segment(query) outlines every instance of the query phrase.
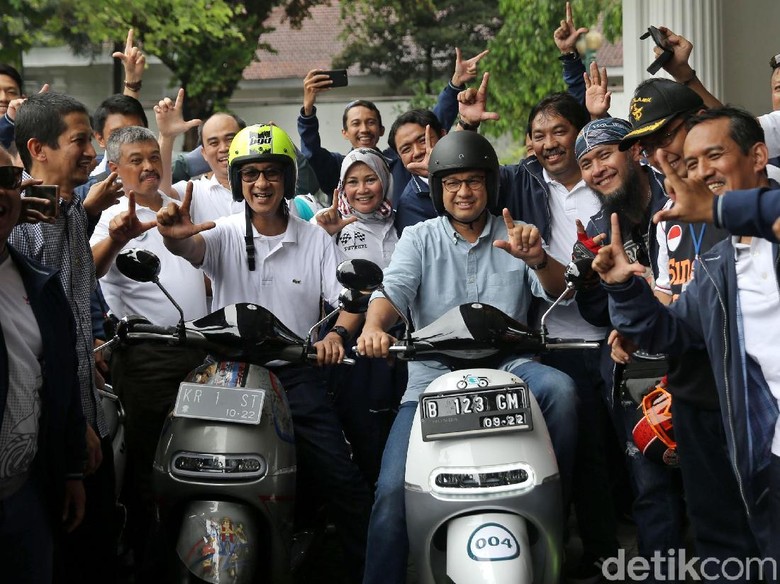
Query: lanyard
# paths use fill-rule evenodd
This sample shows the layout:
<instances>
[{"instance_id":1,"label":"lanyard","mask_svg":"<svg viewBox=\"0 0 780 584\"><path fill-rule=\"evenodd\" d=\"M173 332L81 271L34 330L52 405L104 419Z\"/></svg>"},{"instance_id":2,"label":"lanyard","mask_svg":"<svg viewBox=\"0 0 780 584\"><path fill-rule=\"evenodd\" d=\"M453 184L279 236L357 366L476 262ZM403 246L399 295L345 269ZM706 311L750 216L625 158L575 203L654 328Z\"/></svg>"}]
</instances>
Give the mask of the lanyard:
<instances>
[{"instance_id":1,"label":"lanyard","mask_svg":"<svg viewBox=\"0 0 780 584\"><path fill-rule=\"evenodd\" d=\"M702 242L706 227L706 224L703 224L700 230L699 234L697 238L693 225L689 223L689 228L693 242L695 255L695 259L698 260L700 256L700 251Z\"/></svg>"}]
</instances>

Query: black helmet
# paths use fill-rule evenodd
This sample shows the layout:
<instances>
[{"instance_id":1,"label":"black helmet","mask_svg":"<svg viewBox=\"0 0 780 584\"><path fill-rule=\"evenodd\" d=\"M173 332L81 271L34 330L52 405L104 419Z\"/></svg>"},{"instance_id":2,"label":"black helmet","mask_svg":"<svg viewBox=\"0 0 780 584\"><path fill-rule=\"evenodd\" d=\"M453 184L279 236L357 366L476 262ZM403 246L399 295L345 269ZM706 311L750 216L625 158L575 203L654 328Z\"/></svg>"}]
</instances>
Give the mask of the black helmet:
<instances>
[{"instance_id":1,"label":"black helmet","mask_svg":"<svg viewBox=\"0 0 780 584\"><path fill-rule=\"evenodd\" d=\"M287 133L277 126L256 124L242 129L236 134L231 143L228 156L229 164L229 180L234 201L240 202L244 200L239 172L244 164L252 162L278 162L283 166L284 174L284 197L291 200L295 197L297 177L297 157L295 148Z\"/></svg>"},{"instance_id":2,"label":"black helmet","mask_svg":"<svg viewBox=\"0 0 780 584\"><path fill-rule=\"evenodd\" d=\"M480 169L486 171L486 185L488 197L487 208L491 209L497 207L499 192L499 162L495 151L489 141L480 134L470 131L456 131L445 136L437 142L431 153L429 161L429 184L431 197L434 207L439 215L444 215L442 179L452 173L475 169Z\"/></svg>"}]
</instances>

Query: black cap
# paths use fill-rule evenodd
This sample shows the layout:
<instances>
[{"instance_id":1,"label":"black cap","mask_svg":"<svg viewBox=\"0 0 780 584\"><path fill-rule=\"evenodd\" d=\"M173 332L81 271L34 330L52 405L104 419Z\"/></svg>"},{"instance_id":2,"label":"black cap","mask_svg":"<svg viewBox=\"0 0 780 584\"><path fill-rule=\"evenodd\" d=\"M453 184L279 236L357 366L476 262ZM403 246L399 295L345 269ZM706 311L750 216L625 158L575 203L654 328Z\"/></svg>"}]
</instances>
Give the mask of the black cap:
<instances>
[{"instance_id":1,"label":"black cap","mask_svg":"<svg viewBox=\"0 0 780 584\"><path fill-rule=\"evenodd\" d=\"M703 99L692 90L686 86L668 79L654 78L645 82L637 88L630 103L629 118L633 129L624 138L620 143L619 149L623 151L628 149L638 140L662 129L670 121L678 115L698 110L704 107Z\"/></svg>"}]
</instances>

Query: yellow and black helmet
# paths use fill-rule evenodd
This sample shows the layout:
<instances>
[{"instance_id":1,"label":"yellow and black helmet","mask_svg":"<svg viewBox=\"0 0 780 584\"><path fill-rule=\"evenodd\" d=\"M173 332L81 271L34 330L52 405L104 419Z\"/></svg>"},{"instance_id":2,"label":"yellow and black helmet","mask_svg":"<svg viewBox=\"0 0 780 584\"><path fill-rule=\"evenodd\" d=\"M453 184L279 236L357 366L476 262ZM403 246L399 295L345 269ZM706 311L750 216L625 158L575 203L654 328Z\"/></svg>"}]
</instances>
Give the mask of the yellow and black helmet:
<instances>
[{"instance_id":1,"label":"yellow and black helmet","mask_svg":"<svg viewBox=\"0 0 780 584\"><path fill-rule=\"evenodd\" d=\"M284 172L284 195L286 199L293 199L296 193L297 171L296 151L293 143L285 131L274 125L255 124L242 129L236 134L231 143L228 157L229 165L229 178L233 199L239 202L244 200L239 172L244 164L252 162L276 162L282 165Z\"/></svg>"}]
</instances>

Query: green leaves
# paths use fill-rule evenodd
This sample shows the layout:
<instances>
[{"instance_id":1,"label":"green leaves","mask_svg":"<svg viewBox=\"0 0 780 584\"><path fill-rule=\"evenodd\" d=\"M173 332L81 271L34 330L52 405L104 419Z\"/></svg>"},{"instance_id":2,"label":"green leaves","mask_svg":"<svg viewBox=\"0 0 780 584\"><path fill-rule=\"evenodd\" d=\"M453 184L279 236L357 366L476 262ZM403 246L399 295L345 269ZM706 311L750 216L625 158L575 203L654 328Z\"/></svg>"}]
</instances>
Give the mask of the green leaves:
<instances>
[{"instance_id":1,"label":"green leaves","mask_svg":"<svg viewBox=\"0 0 780 584\"><path fill-rule=\"evenodd\" d=\"M500 112L501 120L485 126L486 131L494 135L511 133L515 139L521 140L525 134L528 114L533 106L549 93L566 90L561 73L561 66L557 59L558 51L553 40L553 33L565 16L565 2L545 0L499 0L499 8L504 25L489 45L491 52L485 60L486 66L491 72L489 95L490 110ZM611 40L620 35L622 27L621 0L572 0L573 19L577 27L592 27L600 22L606 37Z\"/></svg>"}]
</instances>

